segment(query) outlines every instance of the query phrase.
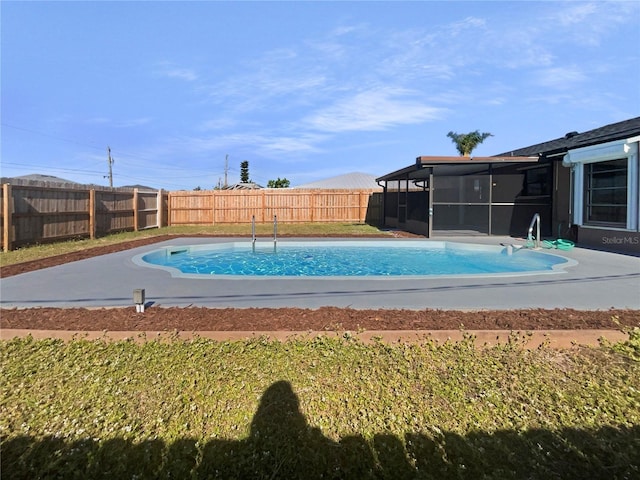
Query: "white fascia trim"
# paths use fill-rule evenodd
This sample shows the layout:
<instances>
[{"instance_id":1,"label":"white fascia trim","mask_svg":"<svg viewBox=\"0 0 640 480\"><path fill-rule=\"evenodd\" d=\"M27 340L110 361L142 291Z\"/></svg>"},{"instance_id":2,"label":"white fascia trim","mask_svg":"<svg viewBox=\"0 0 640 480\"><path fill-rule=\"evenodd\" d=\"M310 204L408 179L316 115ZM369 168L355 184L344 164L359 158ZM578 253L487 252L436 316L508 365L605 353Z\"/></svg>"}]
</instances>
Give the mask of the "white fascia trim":
<instances>
[{"instance_id":1,"label":"white fascia trim","mask_svg":"<svg viewBox=\"0 0 640 480\"><path fill-rule=\"evenodd\" d=\"M627 214L627 227L633 231L639 231L640 227L640 161L638 149L638 140L634 143L629 145L631 147L628 159L627 186L628 203Z\"/></svg>"},{"instance_id":2,"label":"white fascia trim","mask_svg":"<svg viewBox=\"0 0 640 480\"><path fill-rule=\"evenodd\" d=\"M584 222L583 222L584 176L584 169L583 164L572 165L574 183L573 194L574 215L573 222L575 225L582 226Z\"/></svg>"},{"instance_id":3,"label":"white fascia trim","mask_svg":"<svg viewBox=\"0 0 640 480\"><path fill-rule=\"evenodd\" d=\"M563 165L568 166L572 164L581 164L598 162L623 158L627 158L632 155L637 154L638 146L637 137L627 139L571 150L563 157Z\"/></svg>"}]
</instances>

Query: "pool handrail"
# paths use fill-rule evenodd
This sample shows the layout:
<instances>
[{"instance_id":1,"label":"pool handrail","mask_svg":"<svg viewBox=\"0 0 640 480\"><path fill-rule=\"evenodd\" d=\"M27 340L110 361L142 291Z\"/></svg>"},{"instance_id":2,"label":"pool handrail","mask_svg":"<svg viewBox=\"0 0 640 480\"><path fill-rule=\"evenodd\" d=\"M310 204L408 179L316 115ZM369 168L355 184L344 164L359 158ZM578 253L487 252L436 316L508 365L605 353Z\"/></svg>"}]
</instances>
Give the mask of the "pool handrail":
<instances>
[{"instance_id":1,"label":"pool handrail","mask_svg":"<svg viewBox=\"0 0 640 480\"><path fill-rule=\"evenodd\" d=\"M540 247L540 217L539 213L535 213L532 219L528 229L527 236L527 244L533 240L534 248L539 249ZM533 229L534 225L537 225L536 234L533 238Z\"/></svg>"}]
</instances>

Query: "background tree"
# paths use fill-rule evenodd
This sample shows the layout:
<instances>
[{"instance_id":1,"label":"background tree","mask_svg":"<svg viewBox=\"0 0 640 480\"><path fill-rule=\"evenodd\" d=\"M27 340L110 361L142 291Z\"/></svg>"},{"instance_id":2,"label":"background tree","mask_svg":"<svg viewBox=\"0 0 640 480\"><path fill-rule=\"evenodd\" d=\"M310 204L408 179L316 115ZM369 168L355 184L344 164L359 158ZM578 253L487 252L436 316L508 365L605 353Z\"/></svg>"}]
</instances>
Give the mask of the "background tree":
<instances>
[{"instance_id":1,"label":"background tree","mask_svg":"<svg viewBox=\"0 0 640 480\"><path fill-rule=\"evenodd\" d=\"M477 130L466 134L458 134L452 131L451 131L446 135L456 144L456 148L461 156L470 156L471 152L488 137L493 136L491 133L481 133Z\"/></svg>"},{"instance_id":2,"label":"background tree","mask_svg":"<svg viewBox=\"0 0 640 480\"><path fill-rule=\"evenodd\" d=\"M241 162L240 167L240 182L243 183L250 183L249 172L249 162L245 160Z\"/></svg>"},{"instance_id":3,"label":"background tree","mask_svg":"<svg viewBox=\"0 0 640 480\"><path fill-rule=\"evenodd\" d=\"M289 180L285 178L281 179L278 176L277 180L269 180L267 184L267 188L289 188L290 184Z\"/></svg>"}]
</instances>

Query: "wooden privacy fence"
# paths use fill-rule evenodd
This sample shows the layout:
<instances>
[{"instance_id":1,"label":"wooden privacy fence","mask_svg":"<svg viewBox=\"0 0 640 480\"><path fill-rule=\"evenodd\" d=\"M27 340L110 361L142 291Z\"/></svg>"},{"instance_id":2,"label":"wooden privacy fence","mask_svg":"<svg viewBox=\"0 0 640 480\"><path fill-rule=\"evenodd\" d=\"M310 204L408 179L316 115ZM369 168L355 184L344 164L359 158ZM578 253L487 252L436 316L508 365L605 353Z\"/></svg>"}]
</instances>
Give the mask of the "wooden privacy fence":
<instances>
[{"instance_id":1,"label":"wooden privacy fence","mask_svg":"<svg viewBox=\"0 0 640 480\"><path fill-rule=\"evenodd\" d=\"M2 245L5 252L17 246L28 244L49 242L68 238L83 237L95 238L97 236L119 231L138 230L166 225L166 192L142 191L135 189L122 189L75 187L64 187L14 184L4 183L2 187L1 211L2 215Z\"/></svg>"},{"instance_id":2,"label":"wooden privacy fence","mask_svg":"<svg viewBox=\"0 0 640 480\"><path fill-rule=\"evenodd\" d=\"M5 252L17 246L80 237L92 238L117 231L136 230L173 225L209 225L239 223L250 223L254 215L257 223L271 222L276 215L279 222L292 223L315 222L323 223L344 222L380 224L382 217L382 193L375 190L312 190L282 189L248 190L182 191L169 192L143 191L135 189L90 188L86 186L57 186L4 183L2 187L1 209L2 215L2 245Z\"/></svg>"},{"instance_id":3,"label":"wooden privacy fence","mask_svg":"<svg viewBox=\"0 0 640 480\"><path fill-rule=\"evenodd\" d=\"M325 190L270 189L266 190L227 190L201 191L178 191L168 193L168 225L210 225L230 223L250 223L253 216L258 223L271 222L276 215L278 222L291 223L316 222L322 223L337 222L371 223L378 224L381 217L381 208L382 194L372 190Z\"/></svg>"}]
</instances>

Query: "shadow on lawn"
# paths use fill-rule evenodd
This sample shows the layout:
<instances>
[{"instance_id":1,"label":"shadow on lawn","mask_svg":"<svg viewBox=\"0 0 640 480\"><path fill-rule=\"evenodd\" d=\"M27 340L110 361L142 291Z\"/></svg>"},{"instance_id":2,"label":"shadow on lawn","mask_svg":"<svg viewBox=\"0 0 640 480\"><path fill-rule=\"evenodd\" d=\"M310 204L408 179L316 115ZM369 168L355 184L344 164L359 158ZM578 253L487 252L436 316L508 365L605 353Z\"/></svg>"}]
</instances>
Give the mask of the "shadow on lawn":
<instances>
[{"instance_id":1,"label":"shadow on lawn","mask_svg":"<svg viewBox=\"0 0 640 480\"><path fill-rule=\"evenodd\" d=\"M593 479L640 478L640 427L585 430L567 428L556 432L545 430L482 432L474 432L463 436L449 432L434 434L408 434L402 439L390 434L379 434L368 440L358 436L343 437L339 442L328 439L316 428L310 426L300 411L298 399L288 382L281 381L273 384L265 391L251 424L250 437L240 441L212 440L204 444L192 438L179 439L168 445L159 439L136 443L123 439L70 441L53 437L38 439L29 437L3 438L1 454L2 478L34 479L39 478L168 478L176 479L199 478L280 478L284 479L345 478L362 479L373 478L406 479L414 478L457 479L496 478Z\"/></svg>"}]
</instances>

